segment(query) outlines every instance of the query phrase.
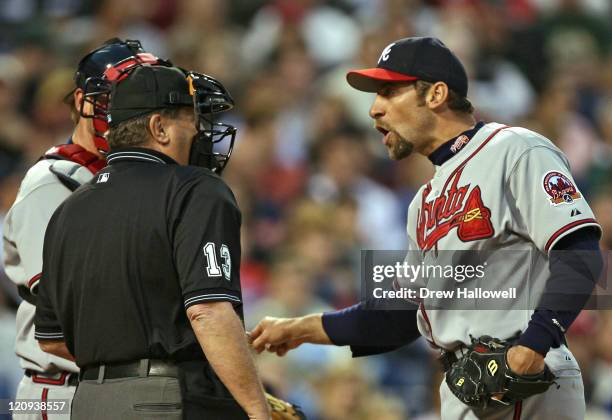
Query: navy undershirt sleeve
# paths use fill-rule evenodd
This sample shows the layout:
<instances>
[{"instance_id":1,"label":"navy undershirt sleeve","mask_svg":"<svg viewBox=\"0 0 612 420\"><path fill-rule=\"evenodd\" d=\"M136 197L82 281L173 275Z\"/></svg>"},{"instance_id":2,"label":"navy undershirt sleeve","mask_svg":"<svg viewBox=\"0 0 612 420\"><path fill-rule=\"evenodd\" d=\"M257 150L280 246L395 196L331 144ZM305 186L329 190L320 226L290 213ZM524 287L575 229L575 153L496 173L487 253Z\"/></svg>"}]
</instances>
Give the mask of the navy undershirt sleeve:
<instances>
[{"instance_id":1,"label":"navy undershirt sleeve","mask_svg":"<svg viewBox=\"0 0 612 420\"><path fill-rule=\"evenodd\" d=\"M406 310L379 310L367 309L363 303L359 303L350 307L336 311L324 313L322 319L323 327L333 344L340 346L349 345L354 357L378 354L394 350L410 343L420 336L417 326L416 306L410 303L406 303Z\"/></svg>"},{"instance_id":2,"label":"navy undershirt sleeve","mask_svg":"<svg viewBox=\"0 0 612 420\"><path fill-rule=\"evenodd\" d=\"M595 284L603 268L603 263L598 242L599 236L597 232L590 228L583 228L568 235L560 240L551 251L549 265L551 275L547 283L542 297L532 316L527 328L519 339L518 344L528 347L544 355L552 348L558 347L565 342L565 333L576 318L590 297Z\"/></svg>"},{"instance_id":3,"label":"navy undershirt sleeve","mask_svg":"<svg viewBox=\"0 0 612 420\"><path fill-rule=\"evenodd\" d=\"M575 319L588 300L603 266L599 248L597 232L589 228L583 228L561 239L550 253L550 269L551 275L546 285L545 291L526 329L519 339L519 343L545 355L551 347L559 347L564 341L564 333ZM420 336L416 321L417 308L413 305L403 310L377 310L365 309L363 302L341 310L325 313L322 319L324 328L331 341L337 346L350 345L354 357L383 353L394 350L415 340Z\"/></svg>"}]
</instances>

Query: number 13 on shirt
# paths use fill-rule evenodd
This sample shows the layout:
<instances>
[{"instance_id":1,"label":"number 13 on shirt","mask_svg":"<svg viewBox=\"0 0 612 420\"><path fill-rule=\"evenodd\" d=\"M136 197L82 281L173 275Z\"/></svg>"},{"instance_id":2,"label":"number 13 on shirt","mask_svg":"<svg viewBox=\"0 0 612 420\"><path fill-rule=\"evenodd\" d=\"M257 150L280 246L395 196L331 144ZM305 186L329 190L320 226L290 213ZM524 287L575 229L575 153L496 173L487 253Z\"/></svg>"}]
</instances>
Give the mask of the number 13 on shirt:
<instances>
[{"instance_id":1,"label":"number 13 on shirt","mask_svg":"<svg viewBox=\"0 0 612 420\"><path fill-rule=\"evenodd\" d=\"M231 281L231 258L229 250L226 244L221 244L220 249L220 256L223 261L220 268L217 261L216 244L212 242L208 242L203 248L204 254L206 258L206 268L208 276L213 277L220 277L222 274L227 281Z\"/></svg>"}]
</instances>

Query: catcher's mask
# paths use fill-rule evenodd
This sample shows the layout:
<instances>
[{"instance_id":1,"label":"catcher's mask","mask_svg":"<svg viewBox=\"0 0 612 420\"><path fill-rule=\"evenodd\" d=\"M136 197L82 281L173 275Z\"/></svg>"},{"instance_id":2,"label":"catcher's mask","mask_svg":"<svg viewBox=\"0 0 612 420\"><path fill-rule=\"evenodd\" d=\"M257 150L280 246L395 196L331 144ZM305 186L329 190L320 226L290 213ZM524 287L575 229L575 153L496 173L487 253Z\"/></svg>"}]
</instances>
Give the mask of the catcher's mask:
<instances>
[{"instance_id":1,"label":"catcher's mask","mask_svg":"<svg viewBox=\"0 0 612 420\"><path fill-rule=\"evenodd\" d=\"M234 102L229 93L221 83L212 77L199 73L165 65L146 65L138 64L129 69L127 78L117 83L108 83L99 85L100 91L109 92L108 120L111 131L123 122L161 109L187 106L193 108L196 132L191 146L189 164L208 168L219 175L227 164L233 149L236 133L235 126L216 121L217 114L233 109Z\"/></svg>"},{"instance_id":2,"label":"catcher's mask","mask_svg":"<svg viewBox=\"0 0 612 420\"><path fill-rule=\"evenodd\" d=\"M123 80L134 66L145 64L170 64L149 53L145 52L139 40L129 40L123 41L117 38L113 38L97 49L85 56L80 62L75 77L76 86L84 91L83 98L77 108L81 117L93 119L94 137L94 144L101 153L106 154L109 150L109 146L104 136L109 128L107 118L108 94L110 90L109 84ZM85 109L85 103L90 103L92 111L88 113Z\"/></svg>"},{"instance_id":3,"label":"catcher's mask","mask_svg":"<svg viewBox=\"0 0 612 420\"><path fill-rule=\"evenodd\" d=\"M193 99L197 133L192 144L190 155L190 165L201 166L211 169L215 173L220 174L227 164L233 150L237 129L231 125L216 121L217 114L233 109L234 102L226 88L217 80L207 75L190 71L186 71L187 80L189 84L189 92Z\"/></svg>"}]
</instances>

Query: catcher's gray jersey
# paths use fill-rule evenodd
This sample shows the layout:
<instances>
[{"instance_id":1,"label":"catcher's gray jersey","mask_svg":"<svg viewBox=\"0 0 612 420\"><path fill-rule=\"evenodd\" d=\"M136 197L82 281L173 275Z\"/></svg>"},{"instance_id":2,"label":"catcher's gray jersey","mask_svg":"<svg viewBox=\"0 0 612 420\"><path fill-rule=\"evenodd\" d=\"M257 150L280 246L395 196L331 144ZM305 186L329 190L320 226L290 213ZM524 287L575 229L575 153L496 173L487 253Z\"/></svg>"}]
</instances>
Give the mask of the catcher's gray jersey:
<instances>
[{"instance_id":1,"label":"catcher's gray jersey","mask_svg":"<svg viewBox=\"0 0 612 420\"><path fill-rule=\"evenodd\" d=\"M548 252L564 235L586 226L598 226L591 210L572 178L567 160L561 151L543 136L523 128L507 127L493 122L483 126L471 139L459 137L454 147L461 149L453 156L435 169L435 175L428 184L421 187L409 207L407 228L411 250L420 250L422 261L413 263L435 264L442 251L501 251L510 255L515 251L523 251L523 257L515 260L505 257L495 259L487 266L483 280L488 289L506 290L511 285L529 285L528 296L532 303L523 305L510 313L506 310L479 310L482 301L473 298L473 309L450 310L427 310L433 300L424 298L418 316L418 323L421 333L435 346L447 349L470 343L470 335L476 337L486 334L506 339L526 328L536 303L549 276ZM400 286L412 288L416 285L400 281ZM421 278L417 284L427 286L428 279Z\"/></svg>"},{"instance_id":2,"label":"catcher's gray jersey","mask_svg":"<svg viewBox=\"0 0 612 420\"><path fill-rule=\"evenodd\" d=\"M26 286L34 295L41 275L44 235L48 223L55 210L71 193L48 168L52 165L56 171L64 173L80 183L86 182L93 177L90 171L74 162L63 160L45 160L38 161L28 172L22 182L15 202L5 217L3 232L4 266L7 275L17 286ZM16 345L16 352L19 357L23 368L42 372L59 370L77 372L78 368L74 362L43 352L34 338L34 324L35 306L23 300L18 308L16 323L17 330Z\"/></svg>"}]
</instances>

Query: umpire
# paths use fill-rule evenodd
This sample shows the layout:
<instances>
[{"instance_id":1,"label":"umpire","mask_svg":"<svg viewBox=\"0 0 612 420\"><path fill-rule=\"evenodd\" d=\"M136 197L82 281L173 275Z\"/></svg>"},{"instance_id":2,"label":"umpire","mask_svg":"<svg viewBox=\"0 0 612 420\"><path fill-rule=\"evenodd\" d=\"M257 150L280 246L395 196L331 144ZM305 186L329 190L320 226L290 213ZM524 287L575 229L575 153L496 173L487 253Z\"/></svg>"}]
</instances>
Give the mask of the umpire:
<instances>
[{"instance_id":1,"label":"umpire","mask_svg":"<svg viewBox=\"0 0 612 420\"><path fill-rule=\"evenodd\" d=\"M242 319L242 301L239 275L241 215L231 191L218 175L228 161L236 130L231 126L212 121L212 114L230 109L234 103L225 88L213 78L173 67L143 65L132 71L126 79L111 87L108 165L57 209L47 229L43 254L43 273L35 322L37 337L63 332L67 350L74 355L82 376L71 407L74 419L144 418L265 419L269 416L263 390L248 349ZM214 143L229 145L227 154L213 153Z\"/></svg>"}]
</instances>

